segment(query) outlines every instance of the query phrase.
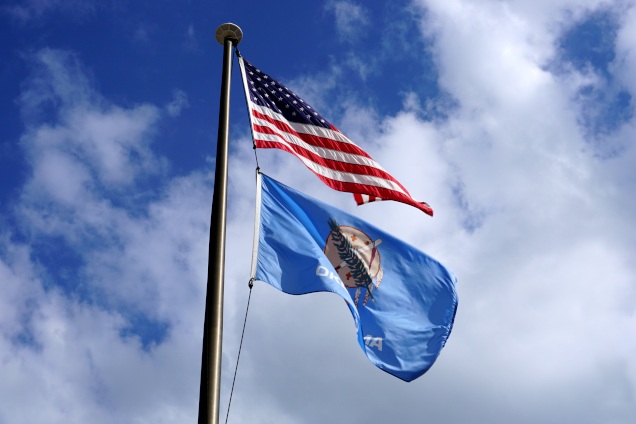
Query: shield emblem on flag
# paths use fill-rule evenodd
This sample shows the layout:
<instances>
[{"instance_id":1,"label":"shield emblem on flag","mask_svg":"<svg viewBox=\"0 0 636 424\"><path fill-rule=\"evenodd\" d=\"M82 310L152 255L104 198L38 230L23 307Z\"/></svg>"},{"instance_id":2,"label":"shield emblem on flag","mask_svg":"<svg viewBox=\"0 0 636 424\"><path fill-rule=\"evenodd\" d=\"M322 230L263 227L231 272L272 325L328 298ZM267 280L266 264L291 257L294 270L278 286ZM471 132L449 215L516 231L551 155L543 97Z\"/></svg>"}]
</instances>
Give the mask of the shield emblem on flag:
<instances>
[{"instance_id":1,"label":"shield emblem on flag","mask_svg":"<svg viewBox=\"0 0 636 424\"><path fill-rule=\"evenodd\" d=\"M329 224L332 229L325 243L324 252L345 286L349 289L356 291L353 295L354 303L358 307L361 294L364 291L364 298L361 305L365 305L372 296L372 291L380 285L383 274L381 266L381 257L378 245L382 243L381 239L374 240L361 230L355 227L340 225L334 222Z\"/></svg>"}]
</instances>

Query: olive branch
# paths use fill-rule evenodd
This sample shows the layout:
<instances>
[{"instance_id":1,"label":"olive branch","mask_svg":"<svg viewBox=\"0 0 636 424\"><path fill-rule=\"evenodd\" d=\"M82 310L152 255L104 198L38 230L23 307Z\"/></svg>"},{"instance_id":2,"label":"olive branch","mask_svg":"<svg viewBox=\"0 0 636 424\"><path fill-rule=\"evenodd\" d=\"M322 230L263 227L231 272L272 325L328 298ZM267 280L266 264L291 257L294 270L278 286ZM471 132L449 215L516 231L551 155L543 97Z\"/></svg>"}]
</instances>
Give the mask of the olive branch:
<instances>
[{"instance_id":1,"label":"olive branch","mask_svg":"<svg viewBox=\"0 0 636 424\"><path fill-rule=\"evenodd\" d=\"M371 290L373 282L364 264L347 238L340 230L340 226L336 220L331 217L328 222L331 229L331 234L334 245L338 252L340 259L346 263L357 286L364 286L371 297L374 300Z\"/></svg>"}]
</instances>

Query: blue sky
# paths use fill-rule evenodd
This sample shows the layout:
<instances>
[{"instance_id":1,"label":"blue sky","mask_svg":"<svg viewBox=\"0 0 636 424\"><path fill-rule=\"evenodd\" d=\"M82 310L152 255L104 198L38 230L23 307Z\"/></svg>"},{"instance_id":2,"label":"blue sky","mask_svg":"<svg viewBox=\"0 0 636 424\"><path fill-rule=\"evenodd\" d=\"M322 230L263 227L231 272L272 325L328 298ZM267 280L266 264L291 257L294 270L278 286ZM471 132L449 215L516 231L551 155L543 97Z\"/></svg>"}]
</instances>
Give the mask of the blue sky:
<instances>
[{"instance_id":1,"label":"blue sky","mask_svg":"<svg viewBox=\"0 0 636 424\"><path fill-rule=\"evenodd\" d=\"M272 151L258 151L260 167L274 178L366 219L439 259L457 275L460 303L454 331L435 366L421 378L408 384L376 369L358 348L352 318L340 299L325 293L291 297L264 285L255 285L230 421L240 423L398 422L477 423L632 423L636 418L636 276L635 184L636 6L633 1L569 0L546 1L424 0L390 2L264 2L7 0L0 7L0 245L0 423L170 423L196 420L222 49L213 38L217 25L231 20L246 34L238 48L247 59L294 90L402 182L416 198L426 201L436 210L434 219L402 204L387 202L356 207L349 195L331 191L289 154ZM222 401L225 413L247 297L254 208L254 160L238 66L235 61L232 85L230 179Z\"/></svg>"}]
</instances>

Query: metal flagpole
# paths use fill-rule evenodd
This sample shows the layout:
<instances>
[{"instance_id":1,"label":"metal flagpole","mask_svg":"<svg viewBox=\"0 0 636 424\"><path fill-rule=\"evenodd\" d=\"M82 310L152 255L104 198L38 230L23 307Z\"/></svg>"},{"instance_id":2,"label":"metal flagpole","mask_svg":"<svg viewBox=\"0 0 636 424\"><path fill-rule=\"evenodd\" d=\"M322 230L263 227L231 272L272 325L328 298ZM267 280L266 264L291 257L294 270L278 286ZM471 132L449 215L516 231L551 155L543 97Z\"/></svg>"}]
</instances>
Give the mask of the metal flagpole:
<instances>
[{"instance_id":1,"label":"metal flagpole","mask_svg":"<svg viewBox=\"0 0 636 424\"><path fill-rule=\"evenodd\" d=\"M214 188L212 208L209 247L208 274L204 326L200 388L198 424L219 424L220 386L222 349L223 290L224 278L227 189L230 88L232 64L232 47L242 40L242 30L233 23L226 23L219 26L216 31L216 40L224 46L222 82L220 104Z\"/></svg>"}]
</instances>

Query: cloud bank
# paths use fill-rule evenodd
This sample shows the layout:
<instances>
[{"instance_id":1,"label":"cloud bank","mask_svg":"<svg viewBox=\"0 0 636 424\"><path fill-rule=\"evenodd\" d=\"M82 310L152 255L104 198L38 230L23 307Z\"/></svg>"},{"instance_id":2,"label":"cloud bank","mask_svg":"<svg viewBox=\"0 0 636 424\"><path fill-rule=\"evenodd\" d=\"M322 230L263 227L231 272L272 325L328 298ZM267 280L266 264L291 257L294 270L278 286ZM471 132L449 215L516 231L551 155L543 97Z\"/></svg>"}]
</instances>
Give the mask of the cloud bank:
<instances>
[{"instance_id":1,"label":"cloud bank","mask_svg":"<svg viewBox=\"0 0 636 424\"><path fill-rule=\"evenodd\" d=\"M433 220L400 204L382 203L354 209L350 197L327 190L291 156L271 151L258 152L261 168L272 177L372 221L437 258L457 274L460 303L454 331L436 365L423 377L408 385L376 370L358 349L352 319L341 301L327 294L293 297L258 284L254 290L230 421L257 423L336 422L631 423L636 417L636 285L636 232L632 223L636 208L632 192L636 176L634 98L636 10L631 2L576 1L542 2L451 1L413 1L407 10L433 68L438 96L416 86L403 96L403 104L391 113L381 113L370 104L355 99L336 107L319 97L325 108L342 111L333 121L418 197L437 210ZM212 180L210 169L198 169L176 176L154 142L162 124L179 118L189 103L187 93L176 88L170 104L117 105L103 96L75 53L44 48L26 57L31 75L24 81L18 101L24 128L19 144L30 168L10 207L3 210L0 238L0 348L2 363L0 423L181 422L196 420ZM222 404L227 402L247 293L254 199L253 155L249 140L235 139L231 162ZM327 74L298 76L296 92L312 91L315 78L326 78L333 89L366 58L348 51L348 59ZM362 28L375 18L360 5L336 1L329 6L340 29ZM587 33L606 36L595 52L577 48L575 42ZM357 9L357 27L341 20L344 6ZM377 54L377 68L389 57Z\"/></svg>"}]
</instances>

